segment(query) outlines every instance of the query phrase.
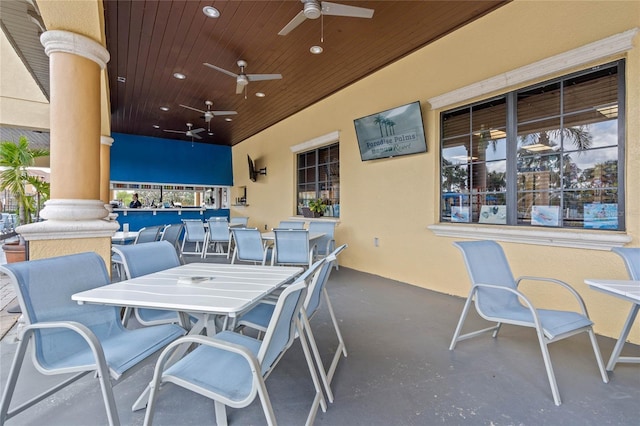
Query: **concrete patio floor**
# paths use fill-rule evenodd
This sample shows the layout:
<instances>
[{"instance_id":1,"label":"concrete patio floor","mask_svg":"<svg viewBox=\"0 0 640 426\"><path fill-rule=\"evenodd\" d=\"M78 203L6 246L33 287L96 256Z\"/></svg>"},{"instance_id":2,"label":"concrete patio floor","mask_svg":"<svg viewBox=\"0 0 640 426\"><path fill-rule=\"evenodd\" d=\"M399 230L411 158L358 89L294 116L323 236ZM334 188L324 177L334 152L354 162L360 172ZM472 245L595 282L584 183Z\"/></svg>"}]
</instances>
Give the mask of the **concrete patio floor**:
<instances>
[{"instance_id":1,"label":"concrete patio floor","mask_svg":"<svg viewBox=\"0 0 640 426\"><path fill-rule=\"evenodd\" d=\"M465 300L342 267L332 273L328 289L348 350L348 357L341 359L332 386L336 398L325 413L318 412L315 425L595 425L637 425L640 418L640 365L618 364L607 385L601 379L586 333L550 345L550 351L563 404L555 407L534 330L504 325L497 340L487 334L459 343L454 352L447 349ZM7 426L22 425L102 425L107 423L98 382L91 377L86 377L6 422ZM296 341L266 382L279 425L303 425L313 397L313 388L300 346ZM167 385L161 390L154 425L215 425L213 404L210 400L172 385ZM114 388L121 424L142 425L145 411L132 412L130 407L151 379L155 357ZM27 359L18 383L14 402L20 402L61 378L39 375ZM328 361L338 346L324 306L311 322L322 356ZM259 425L267 423L257 400L245 409L228 409L229 425ZM0 342L0 384L4 385L15 349L15 330L14 326ZM613 339L597 336L605 363L615 343ZM487 323L473 313L467 321L465 329L485 327ZM626 345L626 355L640 355L640 346Z\"/></svg>"}]
</instances>

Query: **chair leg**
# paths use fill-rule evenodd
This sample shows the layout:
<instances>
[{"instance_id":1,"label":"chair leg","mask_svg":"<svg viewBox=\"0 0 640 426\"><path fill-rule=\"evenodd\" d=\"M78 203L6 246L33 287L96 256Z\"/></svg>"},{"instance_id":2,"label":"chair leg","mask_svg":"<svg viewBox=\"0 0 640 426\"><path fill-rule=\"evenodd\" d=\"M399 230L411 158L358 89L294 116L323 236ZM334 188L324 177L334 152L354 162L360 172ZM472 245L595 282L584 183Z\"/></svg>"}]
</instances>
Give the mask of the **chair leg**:
<instances>
[{"instance_id":1,"label":"chair leg","mask_svg":"<svg viewBox=\"0 0 640 426\"><path fill-rule=\"evenodd\" d=\"M604 364L595 335L591 327L588 332L593 348L597 363L604 383L609 383L609 378L604 366Z\"/></svg>"},{"instance_id":2,"label":"chair leg","mask_svg":"<svg viewBox=\"0 0 640 426\"><path fill-rule=\"evenodd\" d=\"M222 403L216 400L214 400L214 405L216 422L217 426L227 426L228 424L226 410L226 406Z\"/></svg>"},{"instance_id":3,"label":"chair leg","mask_svg":"<svg viewBox=\"0 0 640 426\"><path fill-rule=\"evenodd\" d=\"M330 381L327 376L325 368L319 353L319 351L308 319L305 315L302 319L302 326L303 330L306 330L308 338L308 343L310 347L314 357L315 361L321 380L322 380L327 398L330 403L333 403L334 400L333 393L330 386ZM337 352L338 356L340 353L338 350Z\"/></svg>"},{"instance_id":4,"label":"chair leg","mask_svg":"<svg viewBox=\"0 0 640 426\"><path fill-rule=\"evenodd\" d=\"M468 297L466 301L458 323L456 328L451 342L448 350L454 350L456 344L460 335L461 330L471 305L473 296L473 292L471 292Z\"/></svg>"},{"instance_id":5,"label":"chair leg","mask_svg":"<svg viewBox=\"0 0 640 426\"><path fill-rule=\"evenodd\" d=\"M322 407L322 412L326 412L327 407L322 390L309 349L308 343L300 320L296 317L296 326L299 338L312 379L316 393L305 425L312 425L316 415L318 406ZM308 325L308 319L303 309L301 309L301 317L304 317Z\"/></svg>"},{"instance_id":6,"label":"chair leg","mask_svg":"<svg viewBox=\"0 0 640 426\"><path fill-rule=\"evenodd\" d=\"M32 332L28 331L23 334L15 354L0 404L0 425L4 425L7 420L27 409L60 390L68 385L85 376L90 371L81 372L74 375L60 383L25 402L11 411L9 411L10 404L17 382L26 351L28 347Z\"/></svg>"},{"instance_id":7,"label":"chair leg","mask_svg":"<svg viewBox=\"0 0 640 426\"><path fill-rule=\"evenodd\" d=\"M119 426L120 423L112 387L108 368L105 363L102 369L99 365L98 368L98 373L105 406L110 426Z\"/></svg>"},{"instance_id":8,"label":"chair leg","mask_svg":"<svg viewBox=\"0 0 640 426\"><path fill-rule=\"evenodd\" d=\"M537 333L540 346L548 378L551 388L555 405L557 406L561 405L561 401L558 388L550 358L548 350L548 345L543 334L542 330L536 328Z\"/></svg>"},{"instance_id":9,"label":"chair leg","mask_svg":"<svg viewBox=\"0 0 640 426\"><path fill-rule=\"evenodd\" d=\"M275 426L277 422L276 421L274 412L266 388L263 377L258 377L258 385L257 390L258 394L265 417L269 426ZM225 424L221 423L218 419L218 412L219 414L218 406L223 404L216 402L216 418L218 426L226 426L226 413L225 416ZM258 371L257 374L261 374Z\"/></svg>"}]
</instances>

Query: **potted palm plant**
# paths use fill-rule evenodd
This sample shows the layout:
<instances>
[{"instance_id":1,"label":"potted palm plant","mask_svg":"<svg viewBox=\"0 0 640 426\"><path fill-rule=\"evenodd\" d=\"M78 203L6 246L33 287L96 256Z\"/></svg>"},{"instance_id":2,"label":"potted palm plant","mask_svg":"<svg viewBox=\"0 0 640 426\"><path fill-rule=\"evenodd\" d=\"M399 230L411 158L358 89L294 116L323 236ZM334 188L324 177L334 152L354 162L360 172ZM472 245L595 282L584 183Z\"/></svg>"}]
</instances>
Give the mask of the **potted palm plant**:
<instances>
[{"instance_id":1,"label":"potted palm plant","mask_svg":"<svg viewBox=\"0 0 640 426\"><path fill-rule=\"evenodd\" d=\"M27 137L21 136L18 142L8 141L0 141L0 191L9 191L15 199L17 204L17 210L18 224L26 224L32 222L32 215L40 206L36 204L33 196L27 193L27 184L31 184L39 195L38 203L47 199L49 195L49 184L34 176L29 175L27 168L33 165L35 158L49 155L49 151L42 149L30 149ZM21 237L18 242L5 244L3 246L8 262L25 260L25 253L24 242Z\"/></svg>"}]
</instances>

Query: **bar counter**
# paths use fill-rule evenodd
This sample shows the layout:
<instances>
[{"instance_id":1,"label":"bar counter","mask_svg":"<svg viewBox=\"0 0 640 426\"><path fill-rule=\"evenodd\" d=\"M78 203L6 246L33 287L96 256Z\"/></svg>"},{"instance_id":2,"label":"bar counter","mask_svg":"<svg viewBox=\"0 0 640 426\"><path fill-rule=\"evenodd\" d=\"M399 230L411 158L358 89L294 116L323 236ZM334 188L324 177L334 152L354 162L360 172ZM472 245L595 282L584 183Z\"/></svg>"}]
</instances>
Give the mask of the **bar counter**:
<instances>
[{"instance_id":1,"label":"bar counter","mask_svg":"<svg viewBox=\"0 0 640 426\"><path fill-rule=\"evenodd\" d=\"M135 209L129 208L114 208L112 212L118 215L117 220L120 225L119 231L123 231L123 224L129 224L129 231L138 231L143 227L159 225L163 225L179 223L184 219L199 219L204 221L211 217L229 217L230 212L229 209L216 209L200 207L183 207L179 208L139 208Z\"/></svg>"}]
</instances>

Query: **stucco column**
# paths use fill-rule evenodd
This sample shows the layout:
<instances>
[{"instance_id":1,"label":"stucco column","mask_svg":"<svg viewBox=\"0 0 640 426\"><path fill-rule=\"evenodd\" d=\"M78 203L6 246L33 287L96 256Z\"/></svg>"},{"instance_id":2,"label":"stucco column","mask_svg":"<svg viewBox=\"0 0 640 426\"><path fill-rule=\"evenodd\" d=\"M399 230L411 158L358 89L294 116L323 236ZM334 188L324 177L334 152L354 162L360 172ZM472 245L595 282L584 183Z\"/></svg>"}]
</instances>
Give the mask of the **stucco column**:
<instances>
[{"instance_id":1,"label":"stucco column","mask_svg":"<svg viewBox=\"0 0 640 426\"><path fill-rule=\"evenodd\" d=\"M100 148L100 199L106 204L108 204L110 200L110 152L114 139L108 136L101 136L100 139L101 143Z\"/></svg>"},{"instance_id":2,"label":"stucco column","mask_svg":"<svg viewBox=\"0 0 640 426\"><path fill-rule=\"evenodd\" d=\"M21 226L17 230L29 243L29 259L41 258L84 251L95 251L102 255L106 262L110 262L110 237L119 225L106 220L108 213L101 198L101 100L100 74L109 59L109 53L101 44L85 36L63 30L52 30L41 34L41 42L50 60L50 135L51 199L47 201L41 215L47 221Z\"/></svg>"}]
</instances>

